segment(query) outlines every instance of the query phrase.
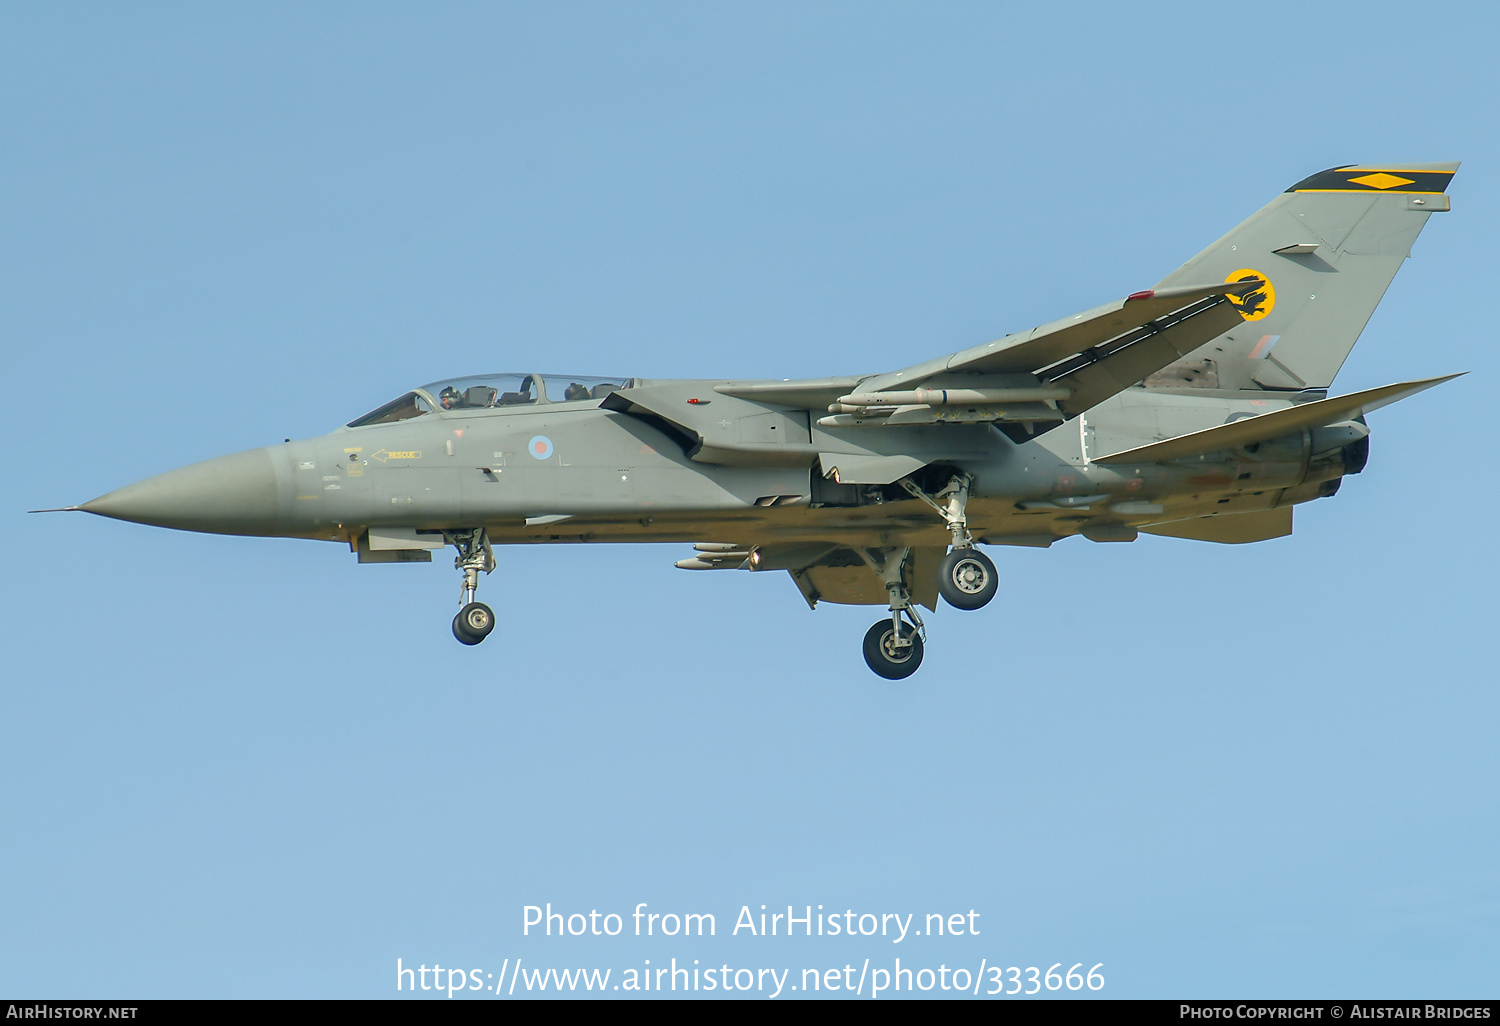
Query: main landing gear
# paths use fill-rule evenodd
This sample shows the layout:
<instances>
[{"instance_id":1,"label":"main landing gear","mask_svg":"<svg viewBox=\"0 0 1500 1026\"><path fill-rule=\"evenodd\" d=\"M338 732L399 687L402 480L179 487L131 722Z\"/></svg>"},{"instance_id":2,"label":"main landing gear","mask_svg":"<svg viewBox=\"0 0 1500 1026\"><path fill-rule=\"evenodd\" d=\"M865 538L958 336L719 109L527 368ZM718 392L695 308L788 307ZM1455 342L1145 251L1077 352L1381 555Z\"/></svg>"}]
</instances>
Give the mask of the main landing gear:
<instances>
[{"instance_id":1,"label":"main landing gear","mask_svg":"<svg viewBox=\"0 0 1500 1026\"><path fill-rule=\"evenodd\" d=\"M489 573L495 568L495 562L491 546L484 529L450 533L448 537L458 550L454 566L464 574L461 596L462 607L453 620L452 628L455 638L463 644L471 646L479 644L490 634L495 625L495 615L489 606L475 600L479 571Z\"/></svg>"},{"instance_id":2,"label":"main landing gear","mask_svg":"<svg viewBox=\"0 0 1500 1026\"><path fill-rule=\"evenodd\" d=\"M935 495L929 495L908 478L899 482L908 492L934 509L944 520L952 535L952 546L940 565L938 585L940 594L951 605L959 609L970 610L981 608L993 598L998 589L998 574L992 561L974 546L974 539L967 526L966 509L972 478L967 475L956 475Z\"/></svg>"},{"instance_id":3,"label":"main landing gear","mask_svg":"<svg viewBox=\"0 0 1500 1026\"><path fill-rule=\"evenodd\" d=\"M907 587L905 573L911 554L911 548L859 549L861 557L882 580L890 598L890 617L874 624L864 637L863 654L870 669L883 678L897 680L911 676L919 667L924 655L925 629ZM998 574L992 561L975 547L974 539L967 526L966 508L973 479L967 475L956 475L933 496L909 479L900 480L901 487L940 514L952 535L952 546L938 568L938 591L947 602L959 609L972 610L985 606L998 591Z\"/></svg>"},{"instance_id":4,"label":"main landing gear","mask_svg":"<svg viewBox=\"0 0 1500 1026\"><path fill-rule=\"evenodd\" d=\"M998 577L994 563L983 553L971 547L950 549L939 566L939 592L948 603L959 609L972 610L983 607L993 598L998 588Z\"/></svg>"},{"instance_id":5,"label":"main landing gear","mask_svg":"<svg viewBox=\"0 0 1500 1026\"><path fill-rule=\"evenodd\" d=\"M864 637L863 650L867 664L873 672L887 679L896 680L907 678L918 669L923 659L925 630L920 615L912 603L910 592L905 582L904 571L912 550L908 547L895 549L880 550L860 549L859 553L868 565L881 577L890 597L890 617L874 624Z\"/></svg>"},{"instance_id":6,"label":"main landing gear","mask_svg":"<svg viewBox=\"0 0 1500 1026\"><path fill-rule=\"evenodd\" d=\"M890 619L876 622L866 634L863 644L864 657L871 670L880 676L892 680L903 679L913 674L920 666L924 652L924 644L919 629L901 621L896 614Z\"/></svg>"}]
</instances>

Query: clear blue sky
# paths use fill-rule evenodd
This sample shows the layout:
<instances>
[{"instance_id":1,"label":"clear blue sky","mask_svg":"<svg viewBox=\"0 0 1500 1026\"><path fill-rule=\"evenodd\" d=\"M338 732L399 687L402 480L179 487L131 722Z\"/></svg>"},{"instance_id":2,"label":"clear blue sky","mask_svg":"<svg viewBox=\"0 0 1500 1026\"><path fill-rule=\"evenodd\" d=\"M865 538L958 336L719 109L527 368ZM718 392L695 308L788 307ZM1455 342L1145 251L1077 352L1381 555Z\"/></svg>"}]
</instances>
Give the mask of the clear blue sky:
<instances>
[{"instance_id":1,"label":"clear blue sky","mask_svg":"<svg viewBox=\"0 0 1500 1026\"><path fill-rule=\"evenodd\" d=\"M0 366L11 411L3 461L7 552L0 605L0 994L20 996L393 996L395 961L498 972L502 962L622 969L666 962L789 967L1102 964L1111 996L1493 996L1500 907L1494 504L1497 15L1479 3L1418 12L1406 4L799 4L5 4L0 21ZM800 377L894 369L1146 288L1303 175L1340 163L1459 160L1452 213L1434 217L1339 378L1341 391L1466 369L1470 376L1375 414L1371 464L1333 499L1300 508L1293 538L1241 548L1166 539L995 552L1006 590L982 613L938 612L921 674L896 685L868 673L857 649L873 609L805 606L786 576L678 572L679 546L504 549L481 592L501 617L497 636L471 651L448 634L458 581L445 556L428 566L361 566L334 544L195 536L76 515L27 516L217 454L322 433L421 382L465 373L528 369L658 376ZM742 904L883 913L979 911L979 937L782 940L725 936ZM523 905L715 913L720 936L701 940L523 938Z\"/></svg>"}]
</instances>

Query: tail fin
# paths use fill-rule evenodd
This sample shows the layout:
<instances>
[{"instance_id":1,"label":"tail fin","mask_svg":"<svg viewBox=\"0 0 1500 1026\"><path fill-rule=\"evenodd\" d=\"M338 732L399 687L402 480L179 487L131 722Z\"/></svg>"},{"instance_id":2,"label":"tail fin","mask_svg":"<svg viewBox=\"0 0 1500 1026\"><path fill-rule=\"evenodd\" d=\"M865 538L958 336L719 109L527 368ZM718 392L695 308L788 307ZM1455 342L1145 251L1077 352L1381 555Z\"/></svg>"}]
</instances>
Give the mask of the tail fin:
<instances>
[{"instance_id":1,"label":"tail fin","mask_svg":"<svg viewBox=\"0 0 1500 1026\"><path fill-rule=\"evenodd\" d=\"M1236 300L1246 321L1192 355L1213 362L1219 389L1328 389L1431 213L1450 210L1446 189L1458 167L1458 162L1384 167L1348 166L1322 171L1296 184L1164 280L1158 287L1257 276L1269 284Z\"/></svg>"}]
</instances>

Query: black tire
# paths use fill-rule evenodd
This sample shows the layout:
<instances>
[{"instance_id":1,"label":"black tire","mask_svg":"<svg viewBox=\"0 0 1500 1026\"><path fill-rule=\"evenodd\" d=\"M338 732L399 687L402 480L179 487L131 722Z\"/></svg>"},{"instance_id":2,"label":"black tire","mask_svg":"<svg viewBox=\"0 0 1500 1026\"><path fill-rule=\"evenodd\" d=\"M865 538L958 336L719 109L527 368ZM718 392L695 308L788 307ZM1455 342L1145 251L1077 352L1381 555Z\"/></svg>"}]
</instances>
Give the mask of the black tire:
<instances>
[{"instance_id":1,"label":"black tire","mask_svg":"<svg viewBox=\"0 0 1500 1026\"><path fill-rule=\"evenodd\" d=\"M455 617L452 627L455 638L465 645L476 645L483 641L495 627L495 618L493 612L487 605L477 602L471 602L463 607Z\"/></svg>"},{"instance_id":2,"label":"black tire","mask_svg":"<svg viewBox=\"0 0 1500 1026\"><path fill-rule=\"evenodd\" d=\"M461 621L461 614L455 614L452 624L452 632L456 640L465 645L473 646L478 644L484 639L475 637L467 633L464 628Z\"/></svg>"},{"instance_id":3,"label":"black tire","mask_svg":"<svg viewBox=\"0 0 1500 1026\"><path fill-rule=\"evenodd\" d=\"M959 609L972 610L981 608L993 598L998 589L998 575L994 564L985 554L974 548L950 549L940 564L938 585L942 597L951 605Z\"/></svg>"},{"instance_id":4,"label":"black tire","mask_svg":"<svg viewBox=\"0 0 1500 1026\"><path fill-rule=\"evenodd\" d=\"M909 677L919 668L923 658L923 641L913 627L905 622L901 623L901 634L912 643L904 648L893 648L890 643L894 636L894 627L889 617L872 626L865 636L863 647L864 657L871 670L883 678L897 680Z\"/></svg>"},{"instance_id":5,"label":"black tire","mask_svg":"<svg viewBox=\"0 0 1500 1026\"><path fill-rule=\"evenodd\" d=\"M479 644L483 639L469 634L464 628L461 621L461 614L456 614L452 623L452 631L456 640L465 645L471 646Z\"/></svg>"}]
</instances>

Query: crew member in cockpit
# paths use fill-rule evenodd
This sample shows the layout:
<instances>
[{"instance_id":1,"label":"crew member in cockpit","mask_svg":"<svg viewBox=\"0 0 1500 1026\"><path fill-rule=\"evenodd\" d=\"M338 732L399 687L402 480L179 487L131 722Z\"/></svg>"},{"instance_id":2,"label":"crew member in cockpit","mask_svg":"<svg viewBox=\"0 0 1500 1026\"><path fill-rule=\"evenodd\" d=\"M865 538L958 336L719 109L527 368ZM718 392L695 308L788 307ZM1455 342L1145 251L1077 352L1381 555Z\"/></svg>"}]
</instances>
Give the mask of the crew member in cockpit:
<instances>
[{"instance_id":1,"label":"crew member in cockpit","mask_svg":"<svg viewBox=\"0 0 1500 1026\"><path fill-rule=\"evenodd\" d=\"M439 399L441 405L444 410L452 410L461 404L462 400L462 395L457 389L452 386L448 386L443 388L440 394Z\"/></svg>"}]
</instances>

